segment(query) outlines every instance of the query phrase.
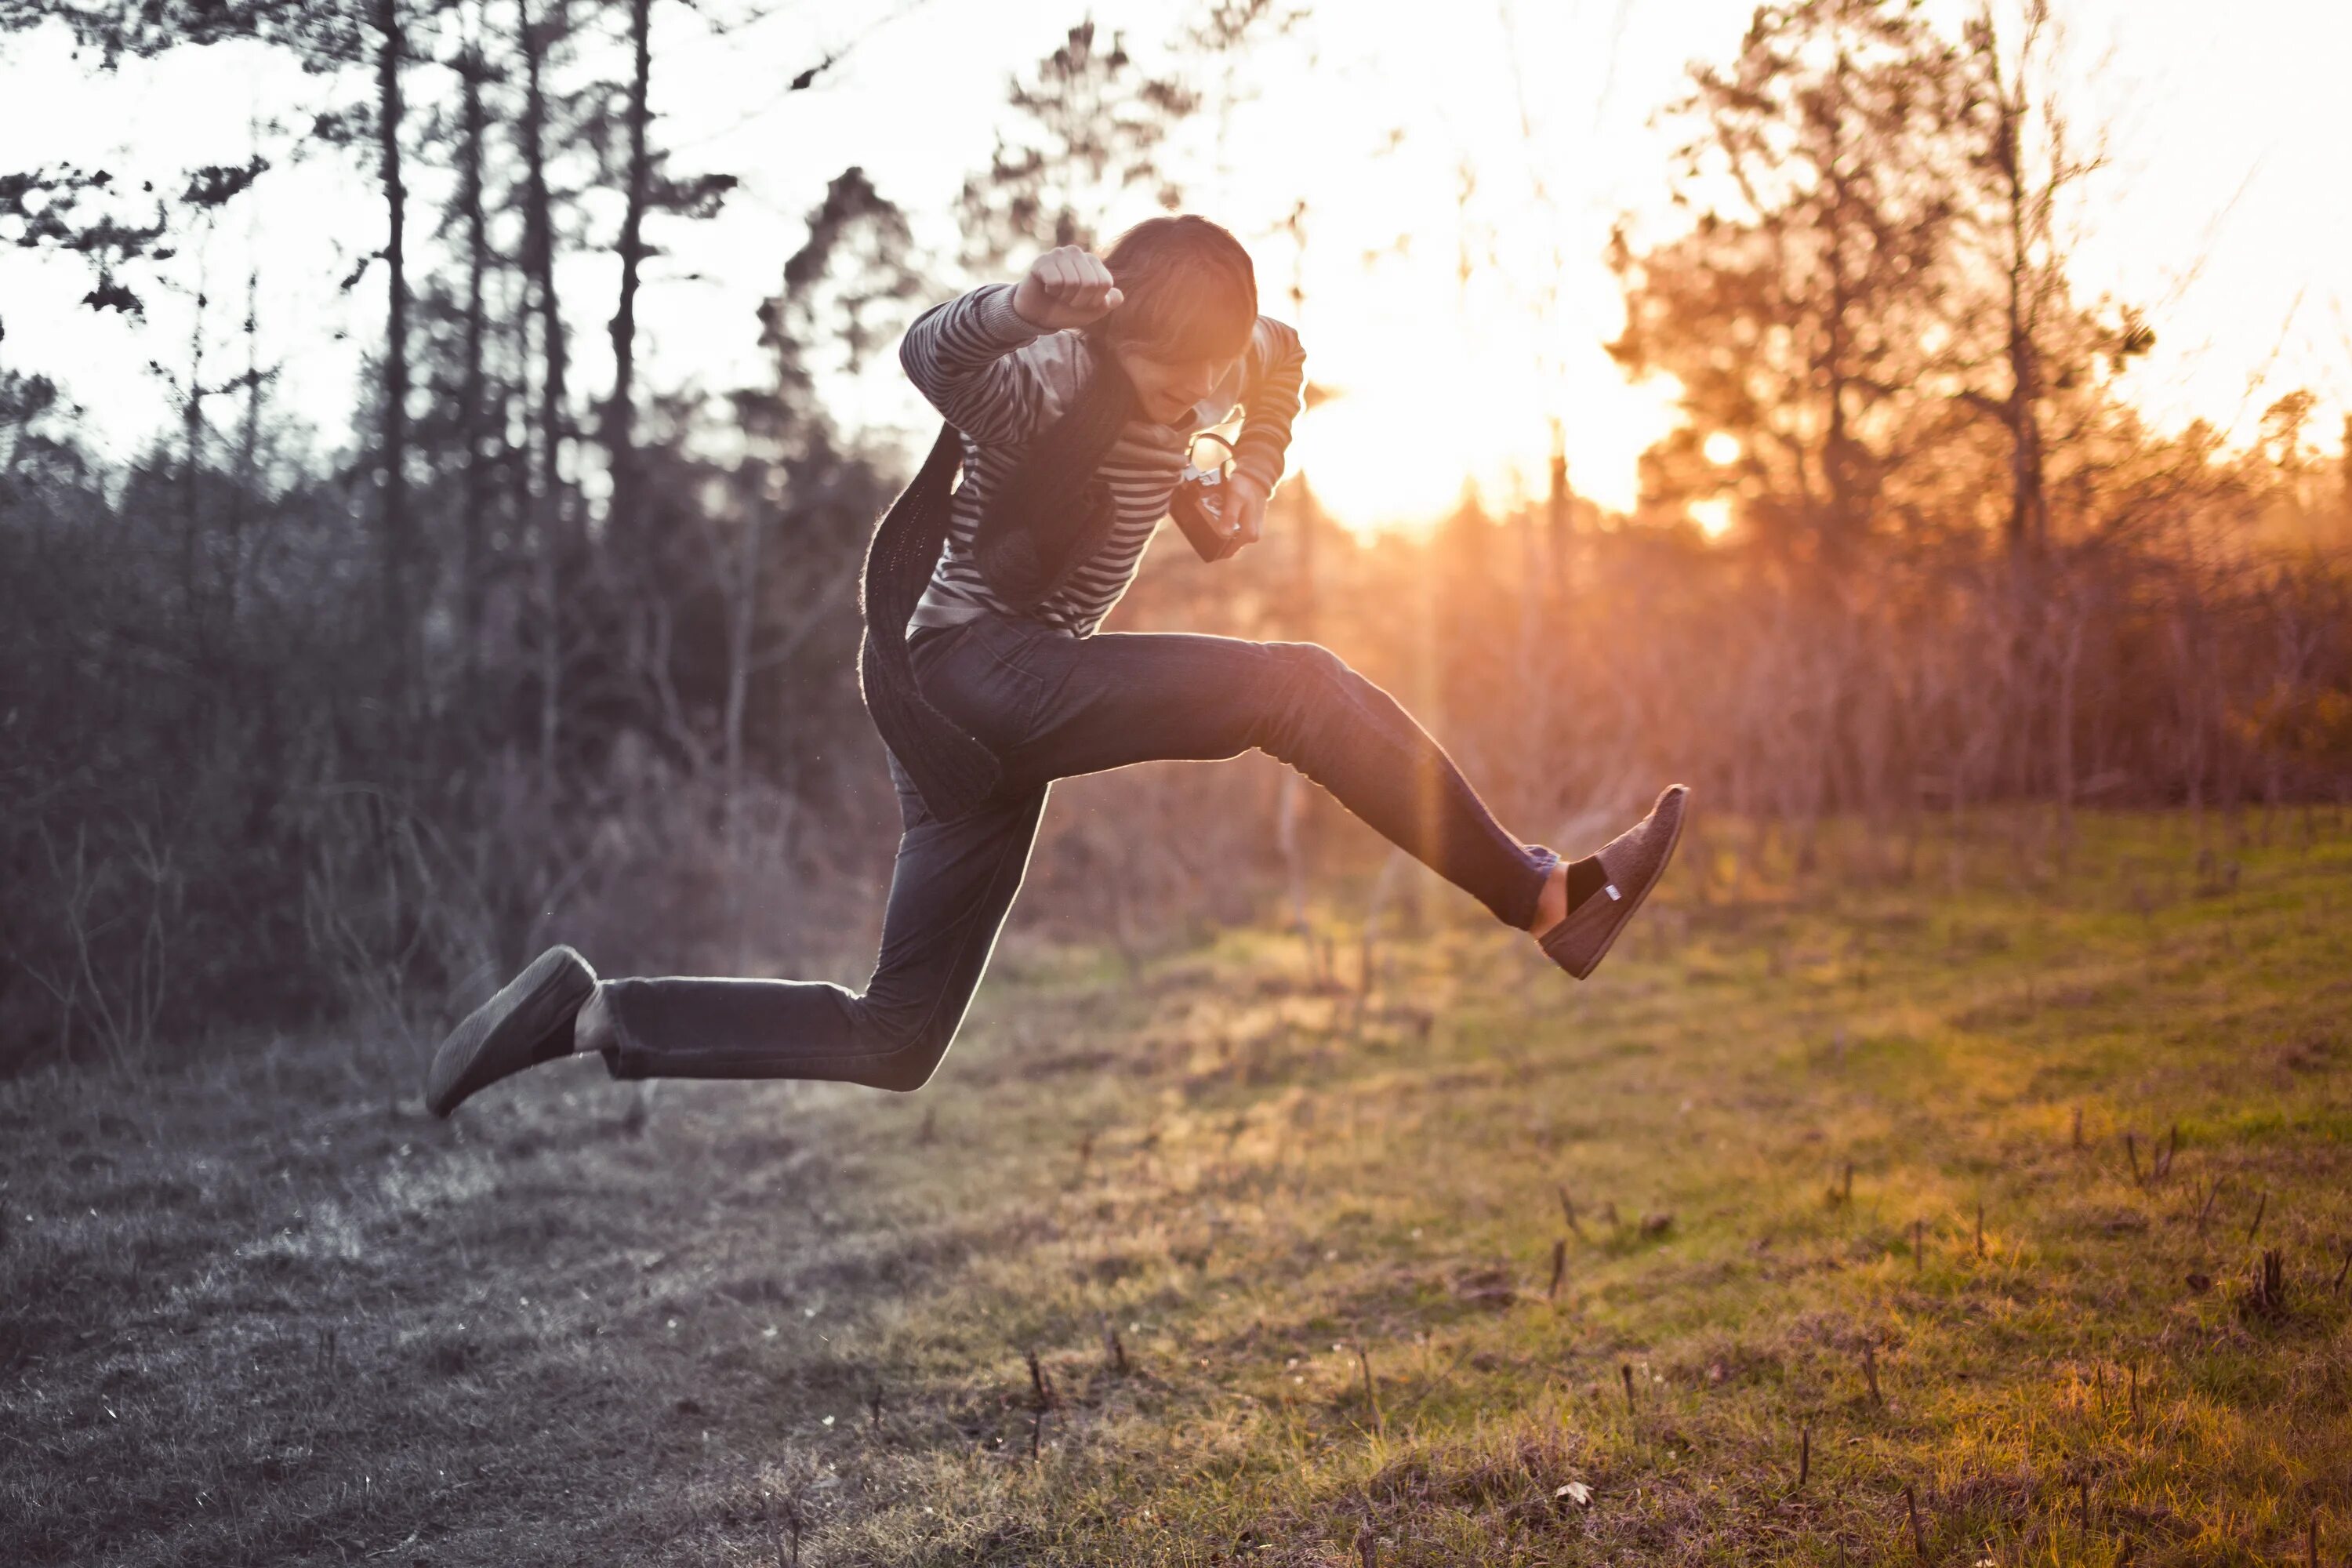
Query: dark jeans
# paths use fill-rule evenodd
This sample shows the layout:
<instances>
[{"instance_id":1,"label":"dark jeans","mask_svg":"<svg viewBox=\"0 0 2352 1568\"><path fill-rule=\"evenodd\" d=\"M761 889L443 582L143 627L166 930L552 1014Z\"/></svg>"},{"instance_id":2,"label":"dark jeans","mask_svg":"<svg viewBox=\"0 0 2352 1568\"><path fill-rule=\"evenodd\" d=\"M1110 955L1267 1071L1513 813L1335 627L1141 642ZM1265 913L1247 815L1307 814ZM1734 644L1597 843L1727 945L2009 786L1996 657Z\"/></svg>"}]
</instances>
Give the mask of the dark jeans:
<instances>
[{"instance_id":1,"label":"dark jeans","mask_svg":"<svg viewBox=\"0 0 2352 1568\"><path fill-rule=\"evenodd\" d=\"M1111 634L1079 638L1026 621L989 615L944 630L918 633L910 656L926 697L1003 757L1004 785L982 808L950 821L931 817L892 758L904 823L876 968L862 995L831 984L729 978L621 978L605 983L618 1046L607 1055L615 1078L828 1079L904 1091L922 1087L946 1052L978 984L1024 875L1051 780L1160 759L1226 759L1255 746L1297 768L1381 834L1481 900L1503 922L1526 928L1555 855L1505 833L1439 745L1385 692L1319 645L1250 642L1210 636Z\"/></svg>"}]
</instances>

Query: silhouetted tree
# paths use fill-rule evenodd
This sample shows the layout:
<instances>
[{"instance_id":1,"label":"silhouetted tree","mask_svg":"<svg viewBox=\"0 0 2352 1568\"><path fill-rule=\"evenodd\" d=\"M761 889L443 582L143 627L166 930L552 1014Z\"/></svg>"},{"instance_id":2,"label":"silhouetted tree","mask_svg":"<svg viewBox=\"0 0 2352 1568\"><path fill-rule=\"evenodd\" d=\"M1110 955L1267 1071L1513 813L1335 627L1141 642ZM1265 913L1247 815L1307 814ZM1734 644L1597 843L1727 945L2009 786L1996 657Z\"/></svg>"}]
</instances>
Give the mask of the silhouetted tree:
<instances>
[{"instance_id":1,"label":"silhouetted tree","mask_svg":"<svg viewBox=\"0 0 2352 1568\"><path fill-rule=\"evenodd\" d=\"M1667 372L1681 383L1685 430L1652 452L1646 482L1663 496L1690 499L1732 489L1747 522L1791 558L1808 558L1833 573L1853 563L1867 533L1885 523L1885 482L1935 430L1936 396L1923 379L1930 338L1952 293L1951 236L1960 202L1958 132L1974 89L1958 49L1937 36L1911 0L1800 0L1759 7L1738 55L1727 66L1694 65L1692 92L1670 112L1691 130L1676 158L1676 204L1697 210L1691 231L1637 254L1622 230L1611 256L1625 283L1628 325L1610 351L1632 373ZM1727 468L1709 461L1704 444L1718 432L1738 439L1740 454Z\"/></svg>"}]
</instances>

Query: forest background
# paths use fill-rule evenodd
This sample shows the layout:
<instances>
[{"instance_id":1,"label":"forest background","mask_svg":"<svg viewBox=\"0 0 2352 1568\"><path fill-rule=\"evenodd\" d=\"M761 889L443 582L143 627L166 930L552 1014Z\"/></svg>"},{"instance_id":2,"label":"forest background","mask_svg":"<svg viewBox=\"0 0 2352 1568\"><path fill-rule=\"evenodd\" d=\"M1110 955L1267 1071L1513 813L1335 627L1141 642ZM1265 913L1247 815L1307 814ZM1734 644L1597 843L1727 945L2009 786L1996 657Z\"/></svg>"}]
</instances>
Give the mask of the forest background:
<instances>
[{"instance_id":1,"label":"forest background","mask_svg":"<svg viewBox=\"0 0 2352 1568\"><path fill-rule=\"evenodd\" d=\"M72 48L93 73L210 47L280 54L320 85L312 113L254 118L249 156L152 177L65 162L0 170L0 242L78 280L88 321L142 331L167 421L124 453L74 396L74 366L0 362L0 1067L143 1058L220 1034L357 1018L423 1049L461 1008L547 941L572 941L606 971L864 975L898 821L855 678L856 570L871 524L908 470L908 431L846 390L890 374L897 333L928 302L1213 187L1229 117L1369 18L1253 0L1197 5L1147 46L1081 16L1010 85L993 152L975 146L945 247L845 154L741 332L761 370L736 386L650 383L641 348L646 297L745 187L665 142L665 40L778 37L758 8L652 0L393 0L110 5L21 0L0 6L0 49ZM1327 509L1312 467L1279 494L1265 545L1211 569L1163 537L1112 625L1325 640L1420 712L1520 833L1579 848L1668 776L1856 883L1935 877L1987 855L2063 866L2084 805L2234 810L2344 798L2352 782L2352 436L2333 390L2252 376L2243 421L2158 417L2134 389L2178 299L2121 300L2082 285L2076 258L2118 171L2066 93L2066 32L2042 5L1966 12L1877 0L1765 5L1744 33L1698 39L1682 99L1658 106L1667 220L1621 224L1605 255L1622 316L1606 352L1671 412L1622 505L1579 493L1567 458L1580 414L1557 359L1562 258L1498 238L1559 200L1534 150L1547 61L1506 52L1495 72L1528 133L1522 167L1461 163L1452 226L1332 237L1308 172L1251 242L1268 308L1329 339L1304 260L1317 244L1359 247L1367 276L1415 250L1450 257L1465 300L1496 279L1526 333L1550 462L1524 486L1477 488L1424 526L1359 531ZM1280 767L1256 757L1063 785L1015 926L1111 940L1131 963L1268 917L1297 926L1316 963L1448 896ZM207 263L276 182L324 166L373 196L381 224L334 281L364 353L350 413L328 415L270 353L268 242L232 278ZM777 94L822 91L863 44L854 28L777 67ZM1408 123L1355 158L1362 179L1430 132ZM1301 445L1354 389L1314 381ZM868 26L921 26L919 4Z\"/></svg>"}]
</instances>

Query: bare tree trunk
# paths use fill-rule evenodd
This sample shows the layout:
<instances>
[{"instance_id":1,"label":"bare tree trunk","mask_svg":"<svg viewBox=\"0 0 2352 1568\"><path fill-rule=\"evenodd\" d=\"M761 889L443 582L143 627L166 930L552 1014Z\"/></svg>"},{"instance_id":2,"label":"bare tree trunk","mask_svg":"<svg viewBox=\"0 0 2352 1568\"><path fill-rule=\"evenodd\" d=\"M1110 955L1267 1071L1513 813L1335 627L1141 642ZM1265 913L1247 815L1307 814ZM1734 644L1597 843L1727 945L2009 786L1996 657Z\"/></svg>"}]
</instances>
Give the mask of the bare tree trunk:
<instances>
[{"instance_id":1,"label":"bare tree trunk","mask_svg":"<svg viewBox=\"0 0 2352 1568\"><path fill-rule=\"evenodd\" d=\"M740 893L745 884L744 732L754 647L758 638L761 560L769 500L763 495L752 497L745 510L735 570L729 584L728 668L723 715L722 763L724 827L730 893L730 933L739 944L739 964L750 956L740 948L747 941Z\"/></svg>"},{"instance_id":2,"label":"bare tree trunk","mask_svg":"<svg viewBox=\"0 0 2352 1568\"><path fill-rule=\"evenodd\" d=\"M1276 842L1284 859L1294 921L1307 951L1309 973L1320 982L1326 968L1308 912L1309 866L1303 829L1307 802L1305 780L1294 771L1285 772L1276 806ZM1297 541L1292 610L1293 636L1303 641L1314 641L1318 616L1314 508L1302 480L1294 480L1290 489ZM1293 325L1299 325L1304 314L1304 265L1307 245L1307 202L1297 201L1286 221L1294 247L1294 269L1289 291Z\"/></svg>"},{"instance_id":3,"label":"bare tree trunk","mask_svg":"<svg viewBox=\"0 0 2352 1568\"><path fill-rule=\"evenodd\" d=\"M603 438L610 458L613 487L611 515L615 523L631 516L636 490L632 443L635 306L643 253L642 230L650 184L647 135L650 68L650 0L632 0L631 22L634 64L626 116L629 148L626 200L619 242L621 278L618 305L610 325L614 364L613 391L604 409Z\"/></svg>"},{"instance_id":4,"label":"bare tree trunk","mask_svg":"<svg viewBox=\"0 0 2352 1568\"><path fill-rule=\"evenodd\" d=\"M227 523L227 564L225 587L225 626L234 638L241 621L244 572L247 562L249 510L258 500L260 489L258 468L263 377L258 354L258 205L248 197L247 236L248 260L246 309L241 327L247 351L243 381L246 396L238 446L236 476ZM257 112L248 110L249 157L259 163L259 125Z\"/></svg>"},{"instance_id":5,"label":"bare tree trunk","mask_svg":"<svg viewBox=\"0 0 2352 1568\"><path fill-rule=\"evenodd\" d=\"M1513 531L1518 548L1517 638L1515 642L1512 701L1524 719L1519 745L1492 762L1502 763L1493 787L1508 787L1502 799L1516 810L1528 805L1521 781L1537 776L1544 762L1538 750L1549 729L1548 685L1544 676L1542 639L1544 634L1543 545L1538 539L1536 522L1524 505L1516 510Z\"/></svg>"},{"instance_id":6,"label":"bare tree trunk","mask_svg":"<svg viewBox=\"0 0 2352 1568\"><path fill-rule=\"evenodd\" d=\"M399 77L403 45L396 0L377 0L375 23L378 33L378 125L382 184L387 206L388 231L384 253L388 273L387 329L381 437L383 451L383 609L386 647L398 648L394 680L405 689L415 673L415 644L418 629L411 625L409 594L413 551L405 472L405 425L409 376L407 354L407 296L404 269L404 192L399 136L403 111Z\"/></svg>"},{"instance_id":7,"label":"bare tree trunk","mask_svg":"<svg viewBox=\"0 0 2352 1568\"><path fill-rule=\"evenodd\" d=\"M189 349L188 381L183 397L184 447L180 472L182 587L193 658L201 665L207 659L207 619L203 589L203 530L200 511L201 473L205 457L204 391L205 321L208 304L207 261L213 220L208 214L205 221L205 237L198 248L198 274Z\"/></svg>"},{"instance_id":8,"label":"bare tree trunk","mask_svg":"<svg viewBox=\"0 0 2352 1568\"><path fill-rule=\"evenodd\" d=\"M2011 377L2011 393L1999 412L2011 437L2011 504L2004 532L2014 574L2022 585L2029 565L2047 541L2048 510L2039 403L2041 393L2035 312L2030 295L2034 268L2032 238L2040 226L2033 211L2042 194L2030 190L2025 173L2024 141L2030 111L2028 75L2042 17L2030 11L2015 80L2004 76L1997 47L1986 50L1997 121L1992 155L1998 172L2006 244L2002 263L2006 290L2006 357Z\"/></svg>"},{"instance_id":9,"label":"bare tree trunk","mask_svg":"<svg viewBox=\"0 0 2352 1568\"><path fill-rule=\"evenodd\" d=\"M539 524L539 584L543 616L538 758L542 792L554 794L562 707L562 555L567 543L561 460L566 374L565 340L554 283L552 220L545 169L546 101L541 76L546 38L531 16L529 0L517 0L518 30L526 69L526 100L522 130L526 167L526 266L539 319L542 368L539 415L537 510ZM562 0L557 0L556 16L562 16Z\"/></svg>"},{"instance_id":10,"label":"bare tree trunk","mask_svg":"<svg viewBox=\"0 0 2352 1568\"><path fill-rule=\"evenodd\" d=\"M1573 516L1571 496L1569 487L1563 421L1556 415L1550 421L1551 442L1547 503L1547 522L1551 584L1555 597L1564 602L1571 587Z\"/></svg>"},{"instance_id":11,"label":"bare tree trunk","mask_svg":"<svg viewBox=\"0 0 2352 1568\"><path fill-rule=\"evenodd\" d=\"M2077 792L2074 737L2078 675L2084 639L2084 618L2079 606L2070 602L2059 607L2064 616L2056 710L2053 718L2053 785L2057 805L2059 865L2063 870L2067 866L2074 842L2074 803Z\"/></svg>"},{"instance_id":12,"label":"bare tree trunk","mask_svg":"<svg viewBox=\"0 0 2352 1568\"><path fill-rule=\"evenodd\" d=\"M1307 802L1307 781L1294 770L1285 770L1276 804L1276 842L1284 861L1294 923L1307 951L1309 972L1320 982L1326 968L1309 914L1310 866L1304 828ZM1302 480L1294 480L1290 491L1293 500L1290 511L1298 542L1292 615L1293 635L1303 641L1314 641L1316 621L1313 508Z\"/></svg>"},{"instance_id":13,"label":"bare tree trunk","mask_svg":"<svg viewBox=\"0 0 2352 1568\"><path fill-rule=\"evenodd\" d=\"M482 89L487 68L469 16L469 37L458 64L462 92L458 204L463 216L467 252L467 284L457 423L465 446L460 500L460 630L466 686L471 690L480 679L486 593L487 516L490 474L485 447L487 279L490 260L485 195L487 112Z\"/></svg>"},{"instance_id":14,"label":"bare tree trunk","mask_svg":"<svg viewBox=\"0 0 2352 1568\"><path fill-rule=\"evenodd\" d=\"M1842 566L1857 542L1854 537L1861 521L1853 437L1848 420L1846 394L1853 290L1846 269L1844 226L1849 217L1845 176L1839 172L1843 163L1842 148L1834 143L1825 169L1832 197L1822 249L1831 292L1821 364L1826 396L1826 418L1822 460L1830 496L1825 556ZM1838 100L1828 110L1832 132L1839 130L1849 63L1841 52L1836 71Z\"/></svg>"}]
</instances>

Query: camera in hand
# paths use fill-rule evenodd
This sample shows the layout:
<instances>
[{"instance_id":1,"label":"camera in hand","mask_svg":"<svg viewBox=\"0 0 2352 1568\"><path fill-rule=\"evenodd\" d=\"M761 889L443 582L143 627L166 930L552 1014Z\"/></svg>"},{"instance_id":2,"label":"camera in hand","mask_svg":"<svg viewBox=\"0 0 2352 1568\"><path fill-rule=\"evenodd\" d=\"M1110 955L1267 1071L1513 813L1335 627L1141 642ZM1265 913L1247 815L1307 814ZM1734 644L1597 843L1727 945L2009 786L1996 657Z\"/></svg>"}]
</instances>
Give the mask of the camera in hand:
<instances>
[{"instance_id":1,"label":"camera in hand","mask_svg":"<svg viewBox=\"0 0 2352 1568\"><path fill-rule=\"evenodd\" d=\"M1211 468L1202 468L1188 460L1170 498L1170 514L1204 562L1214 563L1231 556L1242 543L1237 527L1223 519L1221 509L1227 497L1231 463L1230 456ZM1205 433L1203 437L1232 449L1222 437Z\"/></svg>"}]
</instances>

